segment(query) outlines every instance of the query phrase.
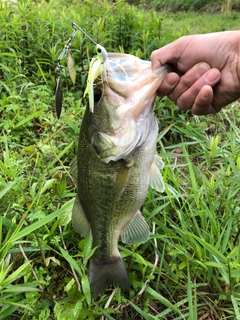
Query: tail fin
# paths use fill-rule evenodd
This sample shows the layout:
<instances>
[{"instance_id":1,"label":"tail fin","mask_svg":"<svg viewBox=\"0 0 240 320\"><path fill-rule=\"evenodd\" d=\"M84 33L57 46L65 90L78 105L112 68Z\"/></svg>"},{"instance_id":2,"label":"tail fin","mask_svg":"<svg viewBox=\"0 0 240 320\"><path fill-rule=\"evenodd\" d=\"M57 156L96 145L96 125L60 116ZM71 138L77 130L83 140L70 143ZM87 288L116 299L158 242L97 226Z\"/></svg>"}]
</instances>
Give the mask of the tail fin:
<instances>
[{"instance_id":1,"label":"tail fin","mask_svg":"<svg viewBox=\"0 0 240 320\"><path fill-rule=\"evenodd\" d=\"M124 267L124 263L121 257L117 256L109 260L104 261L100 261L100 260L93 257L90 259L89 274L89 278L91 290L91 294L92 298L96 298L100 294L104 293L105 290L110 286L121 287L119 288L125 289L130 287L130 284L128 274L126 268Z\"/></svg>"}]
</instances>

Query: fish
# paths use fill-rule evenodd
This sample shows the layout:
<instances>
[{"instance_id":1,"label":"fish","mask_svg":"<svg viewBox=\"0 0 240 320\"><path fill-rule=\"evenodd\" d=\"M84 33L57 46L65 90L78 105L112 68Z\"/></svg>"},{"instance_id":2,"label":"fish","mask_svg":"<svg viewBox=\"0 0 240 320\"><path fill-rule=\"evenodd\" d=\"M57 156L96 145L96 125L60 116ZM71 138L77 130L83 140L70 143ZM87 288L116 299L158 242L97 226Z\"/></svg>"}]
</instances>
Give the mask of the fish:
<instances>
[{"instance_id":1,"label":"fish","mask_svg":"<svg viewBox=\"0 0 240 320\"><path fill-rule=\"evenodd\" d=\"M71 163L71 170L73 178L77 185L77 193L72 212L72 225L76 232L86 238L92 232L92 246L95 250L89 261L89 280L92 299L103 293L110 287L119 287L127 290L130 286L128 273L118 249L118 243L120 236L123 243L129 244L144 243L149 239L150 229L140 210L144 203L149 185L160 192L164 192L164 183L160 170L165 166L160 156L156 155L156 144L158 133L158 125L153 112L153 107L157 94L157 90L164 78L171 70L170 65L165 65L156 70L152 71L150 61L140 59L133 55L122 53L106 53L102 66L94 77L93 94L94 108L87 105L82 121L79 136L77 156Z\"/></svg>"}]
</instances>

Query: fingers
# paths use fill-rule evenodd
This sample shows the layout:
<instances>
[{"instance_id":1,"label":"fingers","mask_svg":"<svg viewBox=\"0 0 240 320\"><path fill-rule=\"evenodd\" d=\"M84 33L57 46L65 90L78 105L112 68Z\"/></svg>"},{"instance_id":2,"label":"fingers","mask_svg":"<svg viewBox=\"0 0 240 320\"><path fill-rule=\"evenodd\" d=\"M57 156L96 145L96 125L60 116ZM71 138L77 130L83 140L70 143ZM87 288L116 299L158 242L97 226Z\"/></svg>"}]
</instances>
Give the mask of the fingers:
<instances>
[{"instance_id":1,"label":"fingers","mask_svg":"<svg viewBox=\"0 0 240 320\"><path fill-rule=\"evenodd\" d=\"M151 56L152 70L156 69L167 63L173 64L180 72L185 72L198 62L201 61L205 61L200 57L195 53L197 53L195 49L194 43L197 43L198 36L193 36L187 35L189 36L184 36L171 43L168 44L152 52ZM201 49L200 52L204 52ZM193 52L195 54L192 54L192 50Z\"/></svg>"},{"instance_id":2,"label":"fingers","mask_svg":"<svg viewBox=\"0 0 240 320\"><path fill-rule=\"evenodd\" d=\"M179 38L178 40L152 52L151 56L152 70L154 70L160 67L166 63L170 63L174 64L178 61L180 56L181 56L181 51L183 50L184 46L182 46L182 47L178 45L179 41L181 41Z\"/></svg>"},{"instance_id":3,"label":"fingers","mask_svg":"<svg viewBox=\"0 0 240 320\"><path fill-rule=\"evenodd\" d=\"M211 104L213 99L213 90L211 86L206 85L202 87L193 104L191 108L191 112L196 115L204 115L212 113L216 113L217 111L213 108Z\"/></svg>"},{"instance_id":4,"label":"fingers","mask_svg":"<svg viewBox=\"0 0 240 320\"><path fill-rule=\"evenodd\" d=\"M161 84L158 90L158 95L162 96L167 95L170 100L175 102L182 110L191 110L192 114L200 115L219 112L212 106L213 96L213 87L217 84L220 79L221 75L220 71L218 69L212 68L206 62L202 62L195 65L184 74L180 76L176 73L172 72L167 75L164 80Z\"/></svg>"},{"instance_id":5,"label":"fingers","mask_svg":"<svg viewBox=\"0 0 240 320\"><path fill-rule=\"evenodd\" d=\"M163 65L163 63L161 61L160 57L162 56L160 52L161 50L162 52L162 49L158 49L154 51L153 51L150 58L151 58L152 66L152 68L153 72L156 68L157 69Z\"/></svg>"},{"instance_id":6,"label":"fingers","mask_svg":"<svg viewBox=\"0 0 240 320\"><path fill-rule=\"evenodd\" d=\"M207 73L211 68L207 63L203 62L202 62L195 65L190 69L183 75L181 77L179 82L172 92L168 95L169 99L173 101L178 101L179 97L183 95L188 96L186 97L191 98L191 101L188 101L187 105L185 106L186 102L185 101L182 107L184 109L189 109L189 108L193 103L197 94L198 94L200 87L201 83L203 83L203 78L200 82L201 77ZM193 97L195 90L196 92L194 99L193 99L192 95Z\"/></svg>"},{"instance_id":7,"label":"fingers","mask_svg":"<svg viewBox=\"0 0 240 320\"><path fill-rule=\"evenodd\" d=\"M217 108L215 108L213 104L213 99L214 95L213 88L210 86L207 85L203 86L196 98L194 103L191 109L191 112L196 115L201 115L212 114L216 113L220 111L222 106L221 107L219 103Z\"/></svg>"},{"instance_id":8,"label":"fingers","mask_svg":"<svg viewBox=\"0 0 240 320\"><path fill-rule=\"evenodd\" d=\"M180 109L187 110L191 109L192 113L200 115L201 114L215 113L211 105L213 98L213 91L212 87L220 80L221 74L219 70L215 69L211 69L201 75L191 86L191 82L189 82L190 86L188 90L183 84L180 88L180 90L186 90L175 100ZM171 100L170 94L169 97Z\"/></svg>"},{"instance_id":9,"label":"fingers","mask_svg":"<svg viewBox=\"0 0 240 320\"><path fill-rule=\"evenodd\" d=\"M158 90L158 94L159 96L168 95L169 99L173 101L177 101L177 99L197 81L206 71L210 70L211 67L206 63L202 62L197 64L193 67L190 70L180 77L177 73L172 72L167 75L164 80L161 84Z\"/></svg>"},{"instance_id":10,"label":"fingers","mask_svg":"<svg viewBox=\"0 0 240 320\"><path fill-rule=\"evenodd\" d=\"M179 75L173 72L171 72L165 77L163 82L161 84L158 90L157 94L160 96L169 95L174 89L177 85L180 79Z\"/></svg>"}]
</instances>

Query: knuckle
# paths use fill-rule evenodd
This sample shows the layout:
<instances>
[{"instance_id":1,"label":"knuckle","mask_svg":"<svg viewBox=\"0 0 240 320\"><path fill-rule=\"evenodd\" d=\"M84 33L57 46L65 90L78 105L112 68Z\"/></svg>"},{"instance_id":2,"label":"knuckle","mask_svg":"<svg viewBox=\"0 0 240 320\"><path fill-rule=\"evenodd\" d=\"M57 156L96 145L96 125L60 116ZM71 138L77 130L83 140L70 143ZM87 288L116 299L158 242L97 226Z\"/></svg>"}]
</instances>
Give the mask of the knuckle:
<instances>
[{"instance_id":1,"label":"knuckle","mask_svg":"<svg viewBox=\"0 0 240 320\"><path fill-rule=\"evenodd\" d=\"M158 54L157 51L159 50L155 50L151 53L150 58L151 60L155 60Z\"/></svg>"}]
</instances>

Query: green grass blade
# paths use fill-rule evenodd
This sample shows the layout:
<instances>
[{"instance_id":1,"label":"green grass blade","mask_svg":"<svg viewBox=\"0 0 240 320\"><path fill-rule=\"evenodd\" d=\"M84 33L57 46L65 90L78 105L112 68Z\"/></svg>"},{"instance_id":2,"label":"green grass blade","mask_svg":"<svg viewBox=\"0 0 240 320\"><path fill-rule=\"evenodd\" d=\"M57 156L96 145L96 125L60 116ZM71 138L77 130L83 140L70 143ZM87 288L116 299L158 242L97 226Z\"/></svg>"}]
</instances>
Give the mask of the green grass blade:
<instances>
[{"instance_id":1,"label":"green grass blade","mask_svg":"<svg viewBox=\"0 0 240 320\"><path fill-rule=\"evenodd\" d=\"M42 110L37 111L32 114L31 114L16 124L14 128L17 129L17 128L22 126L34 118L38 118L37 117L45 112L45 109L40 109Z\"/></svg>"},{"instance_id":2,"label":"green grass blade","mask_svg":"<svg viewBox=\"0 0 240 320\"><path fill-rule=\"evenodd\" d=\"M0 199L3 198L4 195L18 182L20 178L15 179L13 182L12 182L7 185L4 189L0 191Z\"/></svg>"},{"instance_id":3,"label":"green grass blade","mask_svg":"<svg viewBox=\"0 0 240 320\"><path fill-rule=\"evenodd\" d=\"M83 274L80 267L79 266L76 261L76 259L75 261L67 251L60 247L59 249L60 249L62 255L68 262L78 273L81 278L83 275Z\"/></svg>"},{"instance_id":4,"label":"green grass blade","mask_svg":"<svg viewBox=\"0 0 240 320\"><path fill-rule=\"evenodd\" d=\"M14 242L26 236L31 233L50 222L54 219L58 217L58 215L65 211L71 204L72 206L72 202L67 202L67 203L57 210L40 220L27 227L13 235L10 239L11 242Z\"/></svg>"},{"instance_id":5,"label":"green grass blade","mask_svg":"<svg viewBox=\"0 0 240 320\"><path fill-rule=\"evenodd\" d=\"M197 236L193 234L188 232L189 236L194 238L207 250L219 259L225 263L227 263L228 262L226 257L218 250L212 245L207 242L203 239L202 239Z\"/></svg>"},{"instance_id":6,"label":"green grass blade","mask_svg":"<svg viewBox=\"0 0 240 320\"><path fill-rule=\"evenodd\" d=\"M154 320L155 318L155 317L149 314L142 310L136 305L130 301L129 302L130 304L138 313L139 314L146 320Z\"/></svg>"},{"instance_id":7,"label":"green grass blade","mask_svg":"<svg viewBox=\"0 0 240 320\"><path fill-rule=\"evenodd\" d=\"M238 303L234 295L232 293L231 298L231 299L234 309L235 315L236 319L235 317L236 320L240 320L240 303Z\"/></svg>"},{"instance_id":8,"label":"green grass blade","mask_svg":"<svg viewBox=\"0 0 240 320\"><path fill-rule=\"evenodd\" d=\"M166 306L168 306L166 307L172 310L170 311L174 311L174 312L179 314L182 315L181 311L175 306L177 305L174 305L168 300L154 290L150 287L147 287L146 290L148 293L152 295L154 299L155 299Z\"/></svg>"}]
</instances>

